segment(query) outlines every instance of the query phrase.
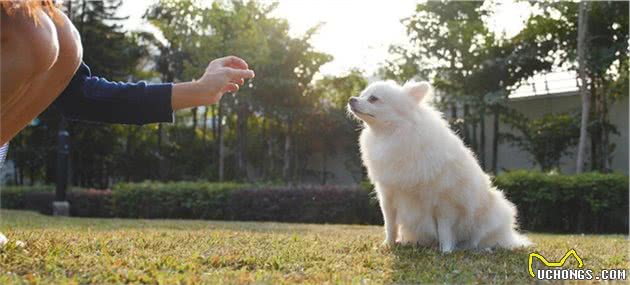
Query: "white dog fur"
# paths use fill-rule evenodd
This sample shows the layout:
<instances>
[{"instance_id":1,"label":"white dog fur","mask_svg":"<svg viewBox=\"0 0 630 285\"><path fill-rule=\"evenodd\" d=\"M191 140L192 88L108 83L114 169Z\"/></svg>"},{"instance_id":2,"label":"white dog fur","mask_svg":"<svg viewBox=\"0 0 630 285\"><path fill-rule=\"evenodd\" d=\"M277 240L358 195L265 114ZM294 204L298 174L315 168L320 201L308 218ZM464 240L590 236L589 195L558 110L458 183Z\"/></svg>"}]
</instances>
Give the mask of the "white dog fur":
<instances>
[{"instance_id":1,"label":"white dog fur","mask_svg":"<svg viewBox=\"0 0 630 285\"><path fill-rule=\"evenodd\" d=\"M497 247L512 248L531 244L528 239L516 231L516 207L506 199L501 191L492 186L489 176L482 170L473 154L450 128L441 113L426 102L432 88L428 82L408 83L402 87L392 81L371 83L358 97L351 98L348 107L350 112L365 123L360 138L361 155L370 179L375 186L385 223L385 244L392 245L396 243L407 244L432 245L437 243L442 252L449 252L455 249L479 249Z\"/></svg>"}]
</instances>

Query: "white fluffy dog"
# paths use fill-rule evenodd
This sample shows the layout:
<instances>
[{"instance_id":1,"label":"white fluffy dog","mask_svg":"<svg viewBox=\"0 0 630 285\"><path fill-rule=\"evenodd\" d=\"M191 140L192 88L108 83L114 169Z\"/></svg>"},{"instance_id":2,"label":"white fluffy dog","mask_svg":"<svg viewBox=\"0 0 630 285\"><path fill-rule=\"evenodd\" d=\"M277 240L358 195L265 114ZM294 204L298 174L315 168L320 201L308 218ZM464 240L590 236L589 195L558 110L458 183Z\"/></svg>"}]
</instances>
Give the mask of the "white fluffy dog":
<instances>
[{"instance_id":1,"label":"white fluffy dog","mask_svg":"<svg viewBox=\"0 0 630 285\"><path fill-rule=\"evenodd\" d=\"M473 154L450 128L441 113L425 102L431 88L428 82L408 83L402 87L391 81L371 83L358 97L352 97L348 105L349 111L365 123L360 138L361 155L370 179L375 186L384 219L386 235L385 244L392 245L396 243L430 245L438 243L441 252L449 252L457 248L470 249L499 247L510 248L529 245L529 240L516 231L516 207L504 197L503 193L492 186L490 179L479 166Z\"/></svg>"}]
</instances>

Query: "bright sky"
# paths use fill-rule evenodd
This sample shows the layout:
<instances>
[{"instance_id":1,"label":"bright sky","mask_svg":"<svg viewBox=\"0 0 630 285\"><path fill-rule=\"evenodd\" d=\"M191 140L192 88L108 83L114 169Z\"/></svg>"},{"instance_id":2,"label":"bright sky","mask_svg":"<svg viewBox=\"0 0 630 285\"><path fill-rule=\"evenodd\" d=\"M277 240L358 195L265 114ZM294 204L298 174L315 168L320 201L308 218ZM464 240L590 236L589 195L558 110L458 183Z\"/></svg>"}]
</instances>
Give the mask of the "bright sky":
<instances>
[{"instance_id":1,"label":"bright sky","mask_svg":"<svg viewBox=\"0 0 630 285\"><path fill-rule=\"evenodd\" d=\"M299 36L305 31L321 22L325 23L311 42L316 49L334 55L334 60L322 67L321 74L340 75L353 68L358 68L364 71L367 76L373 74L384 60L388 58L388 47L392 44L403 44L408 42L405 29L400 20L414 13L417 0L398 0L394 1L378 0L279 0L279 6L273 15L287 19L290 25L292 35ZM515 3L511 0L501 1L494 17L489 20L489 24L493 31L500 33L505 32L508 37L520 31L529 12L527 3ZM140 29L150 29L149 25L141 19L146 7L155 0L126 0L121 9L120 14L124 16L131 16L124 28L133 30Z\"/></svg>"}]
</instances>

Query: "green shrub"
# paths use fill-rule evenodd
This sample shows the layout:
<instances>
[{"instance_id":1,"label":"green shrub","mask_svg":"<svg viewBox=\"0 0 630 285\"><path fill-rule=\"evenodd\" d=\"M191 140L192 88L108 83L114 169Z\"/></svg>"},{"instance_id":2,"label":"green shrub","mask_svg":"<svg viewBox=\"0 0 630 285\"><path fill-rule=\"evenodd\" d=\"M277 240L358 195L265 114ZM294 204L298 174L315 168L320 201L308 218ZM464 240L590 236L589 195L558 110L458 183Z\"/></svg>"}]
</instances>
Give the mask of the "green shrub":
<instances>
[{"instance_id":1,"label":"green shrub","mask_svg":"<svg viewBox=\"0 0 630 285\"><path fill-rule=\"evenodd\" d=\"M25 203L27 199L25 199L25 195L32 193L37 193L41 192L46 193L54 193L55 188L53 186L45 185L38 185L34 186L0 186L0 208L15 209L25 209L26 207Z\"/></svg>"},{"instance_id":2,"label":"green shrub","mask_svg":"<svg viewBox=\"0 0 630 285\"><path fill-rule=\"evenodd\" d=\"M495 183L517 207L519 211L519 223L521 227L529 230L547 232L609 233L628 233L628 177L622 174L587 173L576 175L565 175L526 171L515 171L500 175L495 178Z\"/></svg>"},{"instance_id":3,"label":"green shrub","mask_svg":"<svg viewBox=\"0 0 630 285\"><path fill-rule=\"evenodd\" d=\"M55 198L54 186L29 186L23 187L13 186L4 188L0 192L2 204L0 207L10 209L21 209L34 210L44 214L52 214L52 204ZM71 216L86 217L112 217L112 211L111 190L105 190L72 188L67 194L67 199L71 205L70 212Z\"/></svg>"},{"instance_id":4,"label":"green shrub","mask_svg":"<svg viewBox=\"0 0 630 285\"><path fill-rule=\"evenodd\" d=\"M358 186L306 186L290 187L256 186L246 184L197 182L168 182L119 183L113 190L73 189L68 193L72 216L98 217L198 219L294 222L309 223L383 224L380 209L369 182ZM628 177L621 174L588 173L577 175L563 175L524 171L516 171L499 175L494 182L519 209L519 223L523 229L541 232L605 233L628 233ZM6 187L2 189L2 208L36 210L49 215L52 211L51 205L54 198L53 186L38 187Z\"/></svg>"},{"instance_id":5,"label":"green shrub","mask_svg":"<svg viewBox=\"0 0 630 285\"><path fill-rule=\"evenodd\" d=\"M118 184L112 191L113 215L117 217L142 218L216 219L221 220L270 221L312 223L338 223L369 224L380 223L380 213L369 193L360 188L327 186L309 187L291 187L255 186L244 184L196 182L178 182L166 183L145 182L139 183Z\"/></svg>"},{"instance_id":6,"label":"green shrub","mask_svg":"<svg viewBox=\"0 0 630 285\"><path fill-rule=\"evenodd\" d=\"M256 221L272 221L302 223L332 223L355 224L382 224L381 213L377 202L370 193L359 187L337 186L300 186L296 187L270 187L245 189L231 193L230 198L225 205L225 214L224 219L233 220Z\"/></svg>"},{"instance_id":7,"label":"green shrub","mask_svg":"<svg viewBox=\"0 0 630 285\"><path fill-rule=\"evenodd\" d=\"M229 193L235 190L247 187L245 184L229 183L189 182L177 182L161 183L148 181L141 183L125 183L116 185L112 191L113 209L113 215L117 217L136 218L148 218L219 219L223 218L223 208L228 198Z\"/></svg>"},{"instance_id":8,"label":"green shrub","mask_svg":"<svg viewBox=\"0 0 630 285\"><path fill-rule=\"evenodd\" d=\"M113 210L112 191L110 190L84 189L86 190L73 190L67 195L71 206L70 211L70 216L87 217L113 217Z\"/></svg>"}]
</instances>

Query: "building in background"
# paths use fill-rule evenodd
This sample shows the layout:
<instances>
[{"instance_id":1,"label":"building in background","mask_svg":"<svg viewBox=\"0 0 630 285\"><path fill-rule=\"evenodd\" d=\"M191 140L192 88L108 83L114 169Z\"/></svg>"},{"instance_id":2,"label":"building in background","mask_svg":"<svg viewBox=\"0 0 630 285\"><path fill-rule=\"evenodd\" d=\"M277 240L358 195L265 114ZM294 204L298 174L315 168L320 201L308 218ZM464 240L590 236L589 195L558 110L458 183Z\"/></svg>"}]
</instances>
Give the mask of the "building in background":
<instances>
[{"instance_id":1,"label":"building in background","mask_svg":"<svg viewBox=\"0 0 630 285\"><path fill-rule=\"evenodd\" d=\"M530 119L536 119L548 114L559 114L563 113L580 114L581 106L581 99L577 85L577 74L573 72L554 72L533 77L512 93L509 97L507 106L525 115ZM609 120L617 129L620 135L610 134L610 142L616 146L612 155L611 170L629 174L629 102L627 96L621 100L609 104ZM498 171L535 168L531 155L508 143L501 143L498 148ZM570 149L570 154L561 158L560 169L562 173L575 173L577 146ZM493 135L492 124L492 118L486 118L486 141L488 142ZM486 143L486 161L491 161L492 157L491 145ZM511 132L511 127L501 122L499 132ZM590 144L587 148L587 158L590 158Z\"/></svg>"}]
</instances>

